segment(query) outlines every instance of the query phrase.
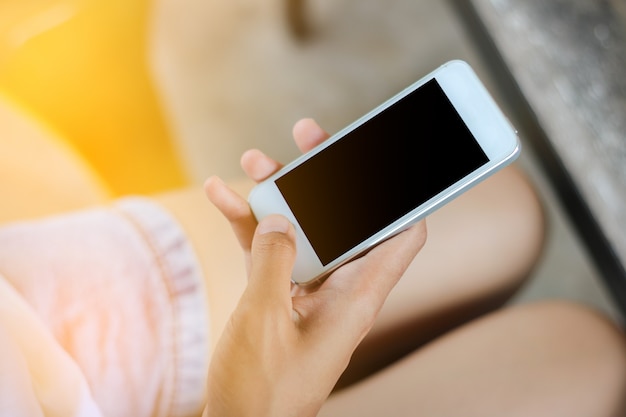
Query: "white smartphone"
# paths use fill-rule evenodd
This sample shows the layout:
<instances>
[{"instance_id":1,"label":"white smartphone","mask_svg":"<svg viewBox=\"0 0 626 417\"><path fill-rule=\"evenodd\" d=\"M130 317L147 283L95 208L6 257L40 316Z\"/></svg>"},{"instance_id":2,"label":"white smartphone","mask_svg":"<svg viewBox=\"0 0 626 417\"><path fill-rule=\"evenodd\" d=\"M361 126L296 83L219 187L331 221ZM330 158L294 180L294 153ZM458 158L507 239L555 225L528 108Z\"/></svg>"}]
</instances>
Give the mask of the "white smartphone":
<instances>
[{"instance_id":1,"label":"white smartphone","mask_svg":"<svg viewBox=\"0 0 626 417\"><path fill-rule=\"evenodd\" d=\"M521 151L517 133L468 64L462 61L451 61L421 79L342 130L320 145L290 163L252 190L248 200L254 214L258 220L270 214L283 214L294 224L297 236L297 257L292 277L293 282L301 285L310 284L324 278L341 265L361 255L379 243L402 231L514 160Z\"/></svg>"}]
</instances>

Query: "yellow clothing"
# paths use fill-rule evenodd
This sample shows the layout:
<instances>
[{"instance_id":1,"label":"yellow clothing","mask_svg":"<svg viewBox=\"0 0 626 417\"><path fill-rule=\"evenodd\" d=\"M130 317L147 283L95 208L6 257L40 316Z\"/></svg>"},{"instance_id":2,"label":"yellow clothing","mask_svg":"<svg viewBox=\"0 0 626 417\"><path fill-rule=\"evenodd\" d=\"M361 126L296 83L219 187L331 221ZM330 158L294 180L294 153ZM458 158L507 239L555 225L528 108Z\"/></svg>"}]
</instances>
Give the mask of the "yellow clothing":
<instances>
[{"instance_id":1,"label":"yellow clothing","mask_svg":"<svg viewBox=\"0 0 626 417\"><path fill-rule=\"evenodd\" d=\"M52 127L92 168L106 184L109 191L116 196L132 193L145 194L185 185L188 181L172 139L150 76L148 50L148 31L151 3L147 0L13 0L0 3L0 91L39 121ZM4 135L4 127L0 125L0 135ZM0 150L4 146L0 136Z\"/></svg>"}]
</instances>

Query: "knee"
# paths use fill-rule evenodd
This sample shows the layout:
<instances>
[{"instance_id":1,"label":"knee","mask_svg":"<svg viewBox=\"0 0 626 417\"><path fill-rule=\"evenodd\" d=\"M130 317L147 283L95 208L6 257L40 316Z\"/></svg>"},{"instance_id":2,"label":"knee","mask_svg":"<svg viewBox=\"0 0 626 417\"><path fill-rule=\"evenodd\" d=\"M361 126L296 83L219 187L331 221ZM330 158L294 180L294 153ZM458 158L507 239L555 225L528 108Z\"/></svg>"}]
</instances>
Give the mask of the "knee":
<instances>
[{"instance_id":1,"label":"knee","mask_svg":"<svg viewBox=\"0 0 626 417\"><path fill-rule=\"evenodd\" d=\"M474 265L475 276L473 280L475 287L488 294L492 294L505 299L515 292L528 278L542 255L545 243L546 220L543 202L534 185L524 172L515 166L511 166L493 176L470 192L463 203L458 205L456 215L464 220L468 231L462 239L462 245L471 249L466 256L469 264Z\"/></svg>"},{"instance_id":2,"label":"knee","mask_svg":"<svg viewBox=\"0 0 626 417\"><path fill-rule=\"evenodd\" d=\"M511 261L510 268L520 277L526 277L539 260L544 248L546 237L546 217L543 202L534 185L523 171L514 166L502 171L500 176L493 180L501 182L491 189L496 193L491 199L498 199L499 209L494 211L493 223L496 227L500 227L509 232L500 234L500 239L494 241L501 245L501 249L509 254L507 258Z\"/></svg>"},{"instance_id":3,"label":"knee","mask_svg":"<svg viewBox=\"0 0 626 417\"><path fill-rule=\"evenodd\" d=\"M429 277L428 281L420 279L419 293L423 294L428 290L429 300L437 300L438 310L445 298L451 304L467 306L480 313L500 305L510 298L526 280L542 254L545 237L545 219L543 205L535 187L522 171L513 166L499 172L429 217L428 221L429 235L427 243L415 262L415 274ZM431 296L435 291L439 291L436 297Z\"/></svg>"}]
</instances>

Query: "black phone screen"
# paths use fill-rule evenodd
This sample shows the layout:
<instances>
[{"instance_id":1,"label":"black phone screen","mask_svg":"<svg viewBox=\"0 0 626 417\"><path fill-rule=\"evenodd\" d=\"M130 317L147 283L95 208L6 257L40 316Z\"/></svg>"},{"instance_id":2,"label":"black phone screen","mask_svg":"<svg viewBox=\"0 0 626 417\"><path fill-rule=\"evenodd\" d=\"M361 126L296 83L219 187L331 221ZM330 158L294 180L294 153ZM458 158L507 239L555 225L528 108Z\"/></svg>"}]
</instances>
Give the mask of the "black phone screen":
<instances>
[{"instance_id":1,"label":"black phone screen","mask_svg":"<svg viewBox=\"0 0 626 417\"><path fill-rule=\"evenodd\" d=\"M327 264L419 206L471 172L488 162L488 158L475 139L435 79L433 79L372 118L288 173L275 181L279 189L323 265Z\"/></svg>"}]
</instances>

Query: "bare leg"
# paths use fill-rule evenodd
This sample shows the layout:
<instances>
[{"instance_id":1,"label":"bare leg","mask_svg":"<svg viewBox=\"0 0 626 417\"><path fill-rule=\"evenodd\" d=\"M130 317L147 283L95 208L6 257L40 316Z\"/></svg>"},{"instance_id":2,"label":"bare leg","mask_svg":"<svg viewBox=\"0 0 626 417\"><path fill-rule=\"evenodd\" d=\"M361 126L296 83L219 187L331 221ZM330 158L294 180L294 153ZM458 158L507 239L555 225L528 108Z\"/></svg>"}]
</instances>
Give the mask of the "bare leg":
<instances>
[{"instance_id":1,"label":"bare leg","mask_svg":"<svg viewBox=\"0 0 626 417\"><path fill-rule=\"evenodd\" d=\"M503 304L525 280L541 252L544 236L544 221L542 208L533 190L521 172L515 168L507 168L435 213L428 220L428 242L392 293L381 313L375 326L356 352L350 366L337 387L343 387L378 370L445 332Z\"/></svg>"},{"instance_id":2,"label":"bare leg","mask_svg":"<svg viewBox=\"0 0 626 417\"><path fill-rule=\"evenodd\" d=\"M626 390L626 344L622 333L599 315L581 307L563 303L544 303L506 309L477 320L442 337L383 371L362 382L331 396L319 416L365 417L370 416L418 416L439 417L443 416L488 417L493 416L574 417L578 416L611 417L623 416Z\"/></svg>"}]
</instances>

